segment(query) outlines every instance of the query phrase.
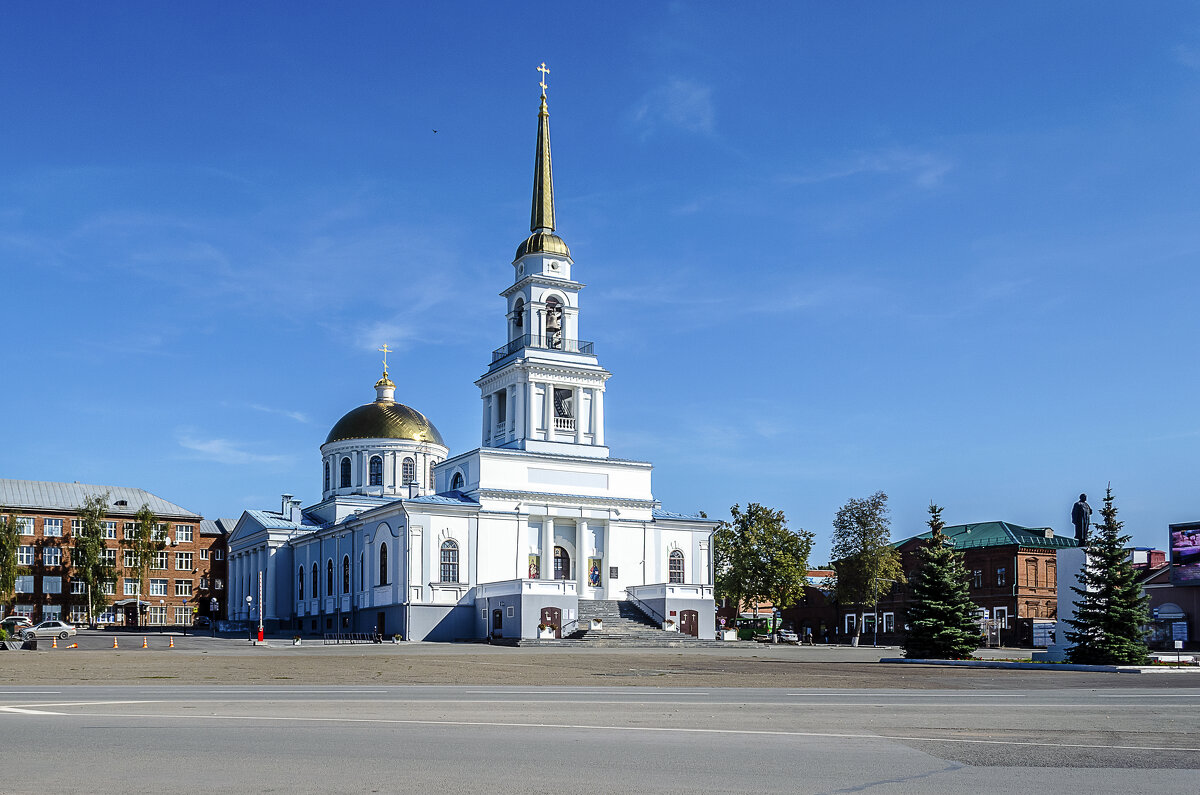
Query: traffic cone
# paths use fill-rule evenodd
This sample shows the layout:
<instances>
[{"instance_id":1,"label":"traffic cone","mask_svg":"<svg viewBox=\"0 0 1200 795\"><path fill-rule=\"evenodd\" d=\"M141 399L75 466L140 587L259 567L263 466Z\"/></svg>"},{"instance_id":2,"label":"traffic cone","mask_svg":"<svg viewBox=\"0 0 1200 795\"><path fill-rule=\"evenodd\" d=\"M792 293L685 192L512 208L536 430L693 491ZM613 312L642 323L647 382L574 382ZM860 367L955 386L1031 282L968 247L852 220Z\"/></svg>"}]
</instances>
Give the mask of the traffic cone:
<instances>
[{"instance_id":1,"label":"traffic cone","mask_svg":"<svg viewBox=\"0 0 1200 795\"><path fill-rule=\"evenodd\" d=\"M169 648L174 648L173 636L172 635L169 639Z\"/></svg>"},{"instance_id":2,"label":"traffic cone","mask_svg":"<svg viewBox=\"0 0 1200 795\"><path fill-rule=\"evenodd\" d=\"M69 646L65 648L73 649L77 649L79 644L75 643L70 646Z\"/></svg>"},{"instance_id":3,"label":"traffic cone","mask_svg":"<svg viewBox=\"0 0 1200 795\"><path fill-rule=\"evenodd\" d=\"M147 639L145 636L143 639L143 643L142 647L143 649L147 649L148 648L148 644Z\"/></svg>"},{"instance_id":4,"label":"traffic cone","mask_svg":"<svg viewBox=\"0 0 1200 795\"><path fill-rule=\"evenodd\" d=\"M118 649L118 642L116 637L114 636L113 640L113 644L112 648L114 649Z\"/></svg>"},{"instance_id":5,"label":"traffic cone","mask_svg":"<svg viewBox=\"0 0 1200 795\"><path fill-rule=\"evenodd\" d=\"M52 646L53 650L58 648L57 643L57 638L56 636L52 638Z\"/></svg>"}]
</instances>

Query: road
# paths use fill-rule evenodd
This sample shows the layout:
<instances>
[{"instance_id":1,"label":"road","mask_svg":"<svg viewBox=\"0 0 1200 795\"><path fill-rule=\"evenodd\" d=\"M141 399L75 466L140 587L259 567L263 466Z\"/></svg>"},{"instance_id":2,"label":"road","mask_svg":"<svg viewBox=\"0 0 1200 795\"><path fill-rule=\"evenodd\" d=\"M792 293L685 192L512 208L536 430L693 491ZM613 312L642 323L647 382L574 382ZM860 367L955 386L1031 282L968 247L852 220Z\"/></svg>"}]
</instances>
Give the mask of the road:
<instances>
[{"instance_id":1,"label":"road","mask_svg":"<svg viewBox=\"0 0 1200 795\"><path fill-rule=\"evenodd\" d=\"M0 744L21 773L5 778L8 791L161 791L169 788L266 791L615 792L806 792L939 793L1195 791L1200 757L1200 688L1193 677L1174 679L1175 687L1144 686L1162 677L1112 679L1108 686L1010 689L560 687L556 686L194 685L0 687Z\"/></svg>"}]
</instances>

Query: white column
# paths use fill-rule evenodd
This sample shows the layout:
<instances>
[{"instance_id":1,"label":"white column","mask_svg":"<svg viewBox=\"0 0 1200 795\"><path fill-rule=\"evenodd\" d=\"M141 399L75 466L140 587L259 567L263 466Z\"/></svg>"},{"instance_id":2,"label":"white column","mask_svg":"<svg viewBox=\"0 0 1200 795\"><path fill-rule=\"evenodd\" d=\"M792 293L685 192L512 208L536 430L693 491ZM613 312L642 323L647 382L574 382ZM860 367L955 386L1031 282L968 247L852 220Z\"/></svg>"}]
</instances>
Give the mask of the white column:
<instances>
[{"instance_id":1,"label":"white column","mask_svg":"<svg viewBox=\"0 0 1200 795\"><path fill-rule=\"evenodd\" d=\"M490 447L493 437L502 431L499 422L499 414L498 410L499 406L498 392L492 394L490 401L490 433L487 442Z\"/></svg>"},{"instance_id":2,"label":"white column","mask_svg":"<svg viewBox=\"0 0 1200 795\"><path fill-rule=\"evenodd\" d=\"M577 594L582 597L588 582L587 555L585 551L587 543L588 529L588 524L585 519L581 519L576 522L576 536L575 540L576 550L576 568Z\"/></svg>"},{"instance_id":3,"label":"white column","mask_svg":"<svg viewBox=\"0 0 1200 795\"><path fill-rule=\"evenodd\" d=\"M527 388L526 383L518 383L513 386L513 403L512 407L513 413L513 430L515 438L528 437L524 432L526 426L525 411L525 399Z\"/></svg>"},{"instance_id":4,"label":"white column","mask_svg":"<svg viewBox=\"0 0 1200 795\"><path fill-rule=\"evenodd\" d=\"M528 440L533 438L536 425L534 413L535 399L534 400L536 386L534 382L530 381L524 385L525 399L525 428L526 426L525 438Z\"/></svg>"},{"instance_id":5,"label":"white column","mask_svg":"<svg viewBox=\"0 0 1200 795\"><path fill-rule=\"evenodd\" d=\"M546 431L545 439L548 441L553 439L554 429L554 387L552 383L546 382L543 386L545 393L544 404L543 406L544 424Z\"/></svg>"},{"instance_id":6,"label":"white column","mask_svg":"<svg viewBox=\"0 0 1200 795\"><path fill-rule=\"evenodd\" d=\"M482 398L483 405L482 418L482 430L481 428L483 446L487 446L490 436L491 414L491 396L487 395Z\"/></svg>"},{"instance_id":7,"label":"white column","mask_svg":"<svg viewBox=\"0 0 1200 795\"><path fill-rule=\"evenodd\" d=\"M594 417L593 421L594 437L594 443L599 446L604 446L604 423L603 400L604 392L601 388L594 391L594 396L592 408Z\"/></svg>"},{"instance_id":8,"label":"white column","mask_svg":"<svg viewBox=\"0 0 1200 795\"><path fill-rule=\"evenodd\" d=\"M575 440L576 444L582 444L583 440L583 429L584 425L582 417L582 412L583 404L582 397L583 391L580 386L576 386L573 390L572 406L575 419Z\"/></svg>"},{"instance_id":9,"label":"white column","mask_svg":"<svg viewBox=\"0 0 1200 795\"><path fill-rule=\"evenodd\" d=\"M506 441L514 435L515 430L519 427L516 412L518 386L514 384L506 387L506 412L505 433Z\"/></svg>"},{"instance_id":10,"label":"white column","mask_svg":"<svg viewBox=\"0 0 1200 795\"><path fill-rule=\"evenodd\" d=\"M553 579L553 537L554 533L553 518L548 516L542 519L541 534L541 564L540 579Z\"/></svg>"},{"instance_id":11,"label":"white column","mask_svg":"<svg viewBox=\"0 0 1200 795\"><path fill-rule=\"evenodd\" d=\"M612 527L610 523L605 523L601 529L601 547L602 551L601 558L601 574L602 598L611 598L611 591L609 585L609 579L608 568L612 565L610 557L611 553L611 546L610 539Z\"/></svg>"},{"instance_id":12,"label":"white column","mask_svg":"<svg viewBox=\"0 0 1200 795\"><path fill-rule=\"evenodd\" d=\"M270 619L277 619L275 598L276 594L276 552L268 547L264 551L267 557L266 562L266 573L264 579L264 599L266 603L265 618Z\"/></svg>"}]
</instances>

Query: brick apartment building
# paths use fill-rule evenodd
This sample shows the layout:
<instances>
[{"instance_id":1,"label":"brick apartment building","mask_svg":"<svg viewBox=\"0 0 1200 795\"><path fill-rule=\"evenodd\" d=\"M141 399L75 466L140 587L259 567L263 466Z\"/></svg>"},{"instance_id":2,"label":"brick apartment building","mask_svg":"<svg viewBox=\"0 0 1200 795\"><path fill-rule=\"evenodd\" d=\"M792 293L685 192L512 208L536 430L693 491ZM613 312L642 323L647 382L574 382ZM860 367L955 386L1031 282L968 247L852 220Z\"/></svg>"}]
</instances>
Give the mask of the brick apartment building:
<instances>
[{"instance_id":1,"label":"brick apartment building","mask_svg":"<svg viewBox=\"0 0 1200 795\"><path fill-rule=\"evenodd\" d=\"M232 530L236 523L235 519L224 518L215 520L204 520L199 523L200 545L201 543L197 586L196 615L208 617L214 622L221 619L225 613L227 593L226 589L227 575L227 541Z\"/></svg>"},{"instance_id":2,"label":"brick apartment building","mask_svg":"<svg viewBox=\"0 0 1200 795\"><path fill-rule=\"evenodd\" d=\"M948 526L943 531L955 549L963 553L965 566L968 572L971 598L980 607L980 618L990 620L990 625L999 631L1001 643L1032 643L1031 619L1055 619L1057 610L1056 549L1077 546L1074 537L1056 536L1052 528L1028 528L1000 521ZM903 630L909 595L906 586L880 582L881 596L876 611L869 611L858 605L837 604L821 589L809 586L801 603L783 612L784 624L802 632L804 627L811 627L816 638L842 641L854 635L856 625L861 624L863 637L874 638L876 615L879 616L878 636L880 642L897 643L903 639ZM906 576L915 571L918 563L917 552L930 536L925 533L896 543Z\"/></svg>"},{"instance_id":3,"label":"brick apartment building","mask_svg":"<svg viewBox=\"0 0 1200 795\"><path fill-rule=\"evenodd\" d=\"M18 576L11 613L26 615L35 621L59 619L81 624L87 622L85 585L72 577L71 558L74 536L80 529L79 510L88 496L108 493L108 508L103 524L107 555L116 575L104 588L109 607L95 619L103 625L190 625L201 594L208 591L200 588L201 566L211 554L211 542L200 534L201 516L141 489L135 488L7 479L0 479L0 515L14 514L19 525ZM132 569L132 561L120 542L134 530L136 514L144 503L156 515L164 547L155 557L143 586Z\"/></svg>"}]
</instances>

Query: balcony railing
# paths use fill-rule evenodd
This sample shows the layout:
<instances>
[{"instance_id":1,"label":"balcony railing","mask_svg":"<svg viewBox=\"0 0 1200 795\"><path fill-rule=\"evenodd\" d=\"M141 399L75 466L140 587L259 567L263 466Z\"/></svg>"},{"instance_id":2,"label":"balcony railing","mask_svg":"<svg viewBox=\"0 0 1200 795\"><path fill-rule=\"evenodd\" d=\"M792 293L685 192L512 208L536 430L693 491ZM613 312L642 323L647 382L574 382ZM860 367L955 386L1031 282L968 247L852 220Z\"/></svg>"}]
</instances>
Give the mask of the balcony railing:
<instances>
[{"instance_id":1,"label":"balcony railing","mask_svg":"<svg viewBox=\"0 0 1200 795\"><path fill-rule=\"evenodd\" d=\"M563 431L574 432L576 429L576 422L575 418L569 417L554 417L554 427L556 431Z\"/></svg>"},{"instance_id":2,"label":"balcony railing","mask_svg":"<svg viewBox=\"0 0 1200 795\"><path fill-rule=\"evenodd\" d=\"M505 345L495 350L492 357L493 363L501 360L523 348L531 348L545 350L552 350L589 355L593 354L593 343L589 341L573 340L550 336L526 334L513 339Z\"/></svg>"}]
</instances>

